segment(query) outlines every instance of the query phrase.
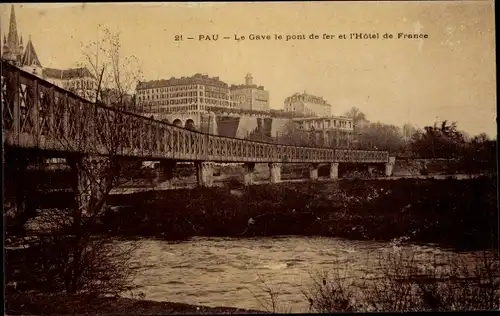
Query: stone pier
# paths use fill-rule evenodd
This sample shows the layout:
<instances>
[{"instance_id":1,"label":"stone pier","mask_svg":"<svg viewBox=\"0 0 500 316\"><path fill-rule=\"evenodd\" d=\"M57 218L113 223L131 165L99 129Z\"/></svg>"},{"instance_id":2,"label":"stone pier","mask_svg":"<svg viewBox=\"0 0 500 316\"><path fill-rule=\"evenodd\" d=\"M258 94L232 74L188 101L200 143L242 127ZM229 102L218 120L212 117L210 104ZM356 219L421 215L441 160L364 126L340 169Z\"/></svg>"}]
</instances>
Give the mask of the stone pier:
<instances>
[{"instance_id":1,"label":"stone pier","mask_svg":"<svg viewBox=\"0 0 500 316\"><path fill-rule=\"evenodd\" d=\"M395 164L395 157L389 157L389 161L386 163L385 168L385 175L387 176L391 176L393 171L393 168Z\"/></svg>"},{"instance_id":2,"label":"stone pier","mask_svg":"<svg viewBox=\"0 0 500 316\"><path fill-rule=\"evenodd\" d=\"M370 165L368 165L367 170L368 168L368 173L370 177L374 175L375 171L376 170L374 166Z\"/></svg>"},{"instance_id":3,"label":"stone pier","mask_svg":"<svg viewBox=\"0 0 500 316\"><path fill-rule=\"evenodd\" d=\"M279 163L269 163L270 178L270 182L273 183L277 183L281 182L281 164Z\"/></svg>"},{"instance_id":4,"label":"stone pier","mask_svg":"<svg viewBox=\"0 0 500 316\"><path fill-rule=\"evenodd\" d=\"M166 187L168 188L172 186L172 182L173 174L176 164L176 161L170 160L161 160L158 168L156 181L157 185L161 185L162 187Z\"/></svg>"},{"instance_id":5,"label":"stone pier","mask_svg":"<svg viewBox=\"0 0 500 316\"><path fill-rule=\"evenodd\" d=\"M310 165L310 171L309 169L310 179L311 181L315 181L318 180L318 174L319 164L315 163L314 163Z\"/></svg>"},{"instance_id":6,"label":"stone pier","mask_svg":"<svg viewBox=\"0 0 500 316\"><path fill-rule=\"evenodd\" d=\"M211 187L214 185L213 184L214 162L198 162L197 164L196 162L197 176L197 180L198 186L203 187Z\"/></svg>"},{"instance_id":7,"label":"stone pier","mask_svg":"<svg viewBox=\"0 0 500 316\"><path fill-rule=\"evenodd\" d=\"M335 180L339 178L338 168L339 164L340 163L331 163L330 166L330 172L329 179Z\"/></svg>"},{"instance_id":8,"label":"stone pier","mask_svg":"<svg viewBox=\"0 0 500 316\"><path fill-rule=\"evenodd\" d=\"M254 183L254 179L255 163L245 163L244 166L244 184L247 185L251 185Z\"/></svg>"}]
</instances>

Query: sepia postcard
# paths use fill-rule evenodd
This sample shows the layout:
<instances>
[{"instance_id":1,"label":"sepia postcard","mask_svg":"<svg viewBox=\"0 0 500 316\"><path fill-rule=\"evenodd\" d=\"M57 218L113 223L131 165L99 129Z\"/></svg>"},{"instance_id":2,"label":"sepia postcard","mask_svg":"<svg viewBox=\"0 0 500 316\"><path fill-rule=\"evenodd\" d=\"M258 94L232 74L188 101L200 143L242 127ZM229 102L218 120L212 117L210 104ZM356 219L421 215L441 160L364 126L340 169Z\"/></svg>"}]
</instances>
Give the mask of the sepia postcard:
<instances>
[{"instance_id":1,"label":"sepia postcard","mask_svg":"<svg viewBox=\"0 0 500 316\"><path fill-rule=\"evenodd\" d=\"M5 307L7 315L47 315L232 314L447 311L487 311L500 309L500 282L494 1L163 2L67 3L5 3L0 5L2 137L5 262Z\"/></svg>"}]
</instances>

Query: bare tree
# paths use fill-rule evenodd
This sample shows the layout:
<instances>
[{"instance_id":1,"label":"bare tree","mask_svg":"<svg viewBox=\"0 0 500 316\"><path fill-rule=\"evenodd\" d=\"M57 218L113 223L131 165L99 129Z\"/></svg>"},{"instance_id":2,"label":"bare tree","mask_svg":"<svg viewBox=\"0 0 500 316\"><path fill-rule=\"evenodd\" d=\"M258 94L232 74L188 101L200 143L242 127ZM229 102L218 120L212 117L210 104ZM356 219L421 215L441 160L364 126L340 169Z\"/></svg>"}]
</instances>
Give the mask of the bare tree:
<instances>
[{"instance_id":1,"label":"bare tree","mask_svg":"<svg viewBox=\"0 0 500 316\"><path fill-rule=\"evenodd\" d=\"M99 82L96 88L96 99L94 103L87 103L74 99L65 110L61 107L65 105L54 99L56 110L67 111L72 127L66 134L56 131L55 139L59 139L60 147L68 154L66 161L73 171L72 187L75 201L66 209L43 210L37 221L39 229L38 239L32 249L41 249L32 261L39 262L34 271L25 271L26 275L35 274L44 279L43 291L50 291L71 293L116 294L130 289L131 279L133 272L130 263L131 257L136 245L132 243L124 244L114 242L100 222L103 215L108 211L107 202L112 190L131 181L143 173L142 161L133 159L134 135L138 137L141 128L140 119L118 110L103 107L101 99L104 91L112 91L112 106L119 109L125 108L127 100L126 96L133 88L133 83L137 81L140 70L132 67L128 60L135 59L121 56L119 35L106 31L105 36L99 44L99 51L93 60L86 50L84 54L90 68L95 74L99 73ZM143 152L147 155L148 149Z\"/></svg>"},{"instance_id":2,"label":"bare tree","mask_svg":"<svg viewBox=\"0 0 500 316\"><path fill-rule=\"evenodd\" d=\"M121 50L120 33L104 28L102 31L102 38L90 43L82 44L83 58L83 62L80 63L80 67L84 67L88 69L96 80L95 97L95 102L101 102L109 106L116 107L123 110L134 106L135 99L133 95L137 82L142 80L142 72L139 66L138 59L134 56L123 56Z\"/></svg>"}]
</instances>

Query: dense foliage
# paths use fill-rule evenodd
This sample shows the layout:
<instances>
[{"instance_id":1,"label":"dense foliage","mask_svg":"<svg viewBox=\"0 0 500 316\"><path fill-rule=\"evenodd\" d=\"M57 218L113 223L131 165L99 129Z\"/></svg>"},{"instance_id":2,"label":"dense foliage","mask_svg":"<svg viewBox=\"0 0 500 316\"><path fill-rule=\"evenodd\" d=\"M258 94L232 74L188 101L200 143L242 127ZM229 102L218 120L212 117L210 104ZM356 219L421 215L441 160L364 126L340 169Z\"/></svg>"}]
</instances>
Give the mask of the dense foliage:
<instances>
[{"instance_id":1,"label":"dense foliage","mask_svg":"<svg viewBox=\"0 0 500 316\"><path fill-rule=\"evenodd\" d=\"M102 229L123 236L149 236L170 239L180 239L192 236L228 236L317 235L370 240L385 240L405 236L416 242L432 242L458 247L490 247L494 241L491 237L496 234L497 213L496 200L496 182L493 178L483 177L469 180L361 180L343 181L336 184L317 183L308 185L288 183L284 185L266 186L254 186L238 189L219 188L139 193L126 196L112 196L110 204L122 207L108 211L104 217ZM255 223L249 226L250 217Z\"/></svg>"}]
</instances>

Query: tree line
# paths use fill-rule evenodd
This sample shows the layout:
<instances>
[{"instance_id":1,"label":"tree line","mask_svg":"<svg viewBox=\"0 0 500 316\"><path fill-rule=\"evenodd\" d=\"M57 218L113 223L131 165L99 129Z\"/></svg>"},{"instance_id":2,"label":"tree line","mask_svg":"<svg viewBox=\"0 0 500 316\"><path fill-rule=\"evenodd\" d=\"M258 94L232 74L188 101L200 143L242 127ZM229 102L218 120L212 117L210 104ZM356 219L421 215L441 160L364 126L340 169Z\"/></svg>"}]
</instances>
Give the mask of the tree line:
<instances>
[{"instance_id":1,"label":"tree line","mask_svg":"<svg viewBox=\"0 0 500 316\"><path fill-rule=\"evenodd\" d=\"M496 139L491 139L484 133L472 137L459 130L456 122L449 123L447 120L429 125L421 129L409 123L399 126L377 122L372 122L367 119L366 115L357 108L353 107L343 115L353 119L354 127L352 138L343 144L326 144L320 135L313 130L305 130L295 123L287 125L284 132L276 137L276 141L282 144L309 146L323 146L323 145L356 149L369 149L389 151L392 155L399 157L437 159L472 159L478 161L496 161Z\"/></svg>"}]
</instances>

